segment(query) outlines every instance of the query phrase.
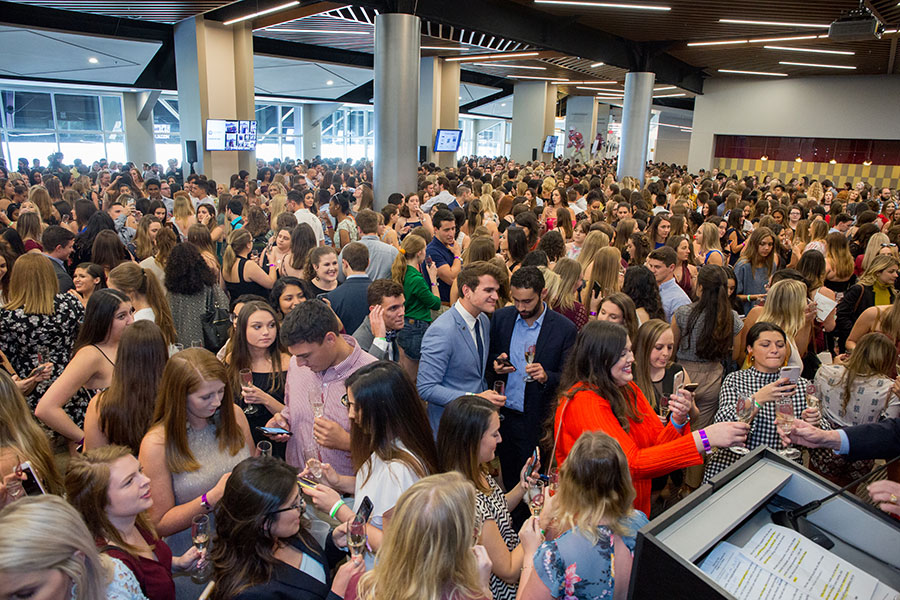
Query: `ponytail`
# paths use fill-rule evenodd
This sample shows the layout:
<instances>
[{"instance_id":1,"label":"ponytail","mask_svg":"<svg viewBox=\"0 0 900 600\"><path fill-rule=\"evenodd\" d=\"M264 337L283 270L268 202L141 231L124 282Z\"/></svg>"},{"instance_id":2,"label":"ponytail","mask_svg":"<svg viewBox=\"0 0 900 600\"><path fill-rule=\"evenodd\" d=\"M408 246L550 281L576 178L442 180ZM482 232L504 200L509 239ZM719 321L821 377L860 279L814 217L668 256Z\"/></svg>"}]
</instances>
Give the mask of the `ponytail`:
<instances>
[{"instance_id":1,"label":"ponytail","mask_svg":"<svg viewBox=\"0 0 900 600\"><path fill-rule=\"evenodd\" d=\"M223 273L230 273L232 268L237 260L237 253L236 249L244 246L252 241L252 237L250 233L243 228L231 231L228 236L227 245L223 255L222 263Z\"/></svg>"},{"instance_id":2,"label":"ponytail","mask_svg":"<svg viewBox=\"0 0 900 600\"><path fill-rule=\"evenodd\" d=\"M391 269L391 279L403 287L409 262L425 248L426 244L423 238L414 234L408 234L402 243L401 247L392 264Z\"/></svg>"}]
</instances>

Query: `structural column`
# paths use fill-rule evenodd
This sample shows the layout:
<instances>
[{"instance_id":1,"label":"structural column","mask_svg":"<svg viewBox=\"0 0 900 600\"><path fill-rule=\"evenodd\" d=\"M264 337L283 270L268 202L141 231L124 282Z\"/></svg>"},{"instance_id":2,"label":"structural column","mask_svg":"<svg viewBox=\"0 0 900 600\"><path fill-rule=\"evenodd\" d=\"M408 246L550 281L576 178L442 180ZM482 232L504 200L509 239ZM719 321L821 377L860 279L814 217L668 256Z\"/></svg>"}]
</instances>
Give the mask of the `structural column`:
<instances>
[{"instance_id":1,"label":"structural column","mask_svg":"<svg viewBox=\"0 0 900 600\"><path fill-rule=\"evenodd\" d=\"M456 165L456 153L448 152L433 153L434 140L437 129L457 129L459 125L460 66L458 62L449 62L437 57L429 57L420 59L420 80L418 126L418 140L419 152L424 147L424 161L433 162L445 169Z\"/></svg>"},{"instance_id":2,"label":"structural column","mask_svg":"<svg viewBox=\"0 0 900 600\"><path fill-rule=\"evenodd\" d=\"M556 106L557 86L543 81L523 81L515 83L514 90L511 141L511 159L520 162L535 160L549 161L553 156L542 152L544 141L547 135L553 135Z\"/></svg>"},{"instance_id":3,"label":"structural column","mask_svg":"<svg viewBox=\"0 0 900 600\"><path fill-rule=\"evenodd\" d=\"M651 111L655 74L651 72L628 72L626 76L621 135L621 142L618 157L617 180L621 181L626 176L636 177L643 184L648 151L648 141L650 129Z\"/></svg>"},{"instance_id":4,"label":"structural column","mask_svg":"<svg viewBox=\"0 0 900 600\"><path fill-rule=\"evenodd\" d=\"M179 22L175 26L176 71L181 132L185 162L192 157L190 151L196 148L196 170L218 181L228 181L231 175L244 168L255 175L255 151L208 151L205 146L205 132L207 119L253 120L255 116L252 35L252 27L248 21L227 27L215 21L206 21L202 15ZM186 176L191 169L187 163L184 167Z\"/></svg>"},{"instance_id":5,"label":"structural column","mask_svg":"<svg viewBox=\"0 0 900 600\"><path fill-rule=\"evenodd\" d=\"M379 210L386 205L388 196L396 192L406 194L416 191L417 175L417 139L419 88L420 19L414 15L399 13L384 13L377 15L375 25L374 87L375 146L374 179L375 209Z\"/></svg>"},{"instance_id":6,"label":"structural column","mask_svg":"<svg viewBox=\"0 0 900 600\"><path fill-rule=\"evenodd\" d=\"M309 160L322 153L321 149L322 131L321 123L324 118L332 114L342 106L341 103L320 103L315 104L306 104L302 105L302 120L301 118L303 133L302 137L303 143L302 159Z\"/></svg>"},{"instance_id":7,"label":"structural column","mask_svg":"<svg viewBox=\"0 0 900 600\"><path fill-rule=\"evenodd\" d=\"M591 147L597 131L597 100L592 96L569 96L566 105L566 115L564 139L559 142L564 144L564 157L569 158L576 156L584 162L590 159ZM582 147L578 149L575 145L569 148L569 138L573 133L580 134Z\"/></svg>"},{"instance_id":8,"label":"structural column","mask_svg":"<svg viewBox=\"0 0 900 600\"><path fill-rule=\"evenodd\" d=\"M129 161L134 162L140 169L141 163L151 163L156 162L153 123L153 109L157 102L160 95L160 90L139 92L123 92L125 142L126 146L126 155Z\"/></svg>"}]
</instances>

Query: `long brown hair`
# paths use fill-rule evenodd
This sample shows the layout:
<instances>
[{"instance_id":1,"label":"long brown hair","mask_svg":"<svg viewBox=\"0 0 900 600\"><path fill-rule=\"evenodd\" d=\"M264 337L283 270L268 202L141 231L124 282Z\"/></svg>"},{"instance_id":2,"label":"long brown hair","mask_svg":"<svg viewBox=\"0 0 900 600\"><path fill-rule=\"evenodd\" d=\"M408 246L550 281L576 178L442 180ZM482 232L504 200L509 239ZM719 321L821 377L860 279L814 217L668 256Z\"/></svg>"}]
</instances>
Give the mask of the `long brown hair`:
<instances>
[{"instance_id":1,"label":"long brown hair","mask_svg":"<svg viewBox=\"0 0 900 600\"><path fill-rule=\"evenodd\" d=\"M633 349L635 360L632 369L635 383L641 390L652 407L656 409L658 404L654 385L651 376L650 356L657 342L664 332L671 329L671 325L660 319L651 319L641 325L635 340Z\"/></svg>"},{"instance_id":2,"label":"long brown hair","mask_svg":"<svg viewBox=\"0 0 900 600\"><path fill-rule=\"evenodd\" d=\"M234 414L232 385L224 366L210 351L200 348L189 348L181 351L170 358L164 370L154 414L154 427L159 426L164 431L167 467L172 474L199 470L201 466L189 447L187 436L187 396L197 390L205 381L218 380L225 384L224 398L215 418L216 432L220 450L228 450L233 457L243 448L245 441Z\"/></svg>"},{"instance_id":3,"label":"long brown hair","mask_svg":"<svg viewBox=\"0 0 900 600\"><path fill-rule=\"evenodd\" d=\"M741 254L741 259L749 263L752 268L765 267L769 275L775 270L775 261L776 249L775 245L777 237L768 227L757 227L750 235ZM772 250L766 258L759 255L759 246L767 237L771 237L773 244Z\"/></svg>"},{"instance_id":4,"label":"long brown hair","mask_svg":"<svg viewBox=\"0 0 900 600\"><path fill-rule=\"evenodd\" d=\"M441 471L457 471L473 484L477 490L487 495L491 494L491 489L483 483L484 466L479 459L479 451L482 438L490 426L491 415L498 413L498 407L480 396L468 395L458 397L447 405L440 421L437 436L437 448Z\"/></svg>"},{"instance_id":5,"label":"long brown hair","mask_svg":"<svg viewBox=\"0 0 900 600\"><path fill-rule=\"evenodd\" d=\"M142 320L134 323L125 330L119 343L110 387L98 396L98 407L100 427L110 444L127 446L136 456L139 452L141 441L151 425L157 398L157 390L168 356L167 346L159 327L151 321Z\"/></svg>"},{"instance_id":6,"label":"long brown hair","mask_svg":"<svg viewBox=\"0 0 900 600\"><path fill-rule=\"evenodd\" d=\"M852 395L856 387L857 379L879 376L890 379L897 360L897 349L893 341L882 333L872 332L861 337L851 355L840 381L841 391L841 416L845 415ZM888 394L885 398L885 407L892 395Z\"/></svg>"},{"instance_id":7,"label":"long brown hair","mask_svg":"<svg viewBox=\"0 0 900 600\"><path fill-rule=\"evenodd\" d=\"M165 294L161 284L151 270L143 268L132 262L126 262L119 265L110 271L107 280L108 284L127 294L140 294L144 296L154 313L154 319L161 331L166 344L173 344L177 342L177 335L174 325L174 320Z\"/></svg>"},{"instance_id":8,"label":"long brown hair","mask_svg":"<svg viewBox=\"0 0 900 600\"><path fill-rule=\"evenodd\" d=\"M700 291L698 299L690 305L686 322L676 352L682 347L686 348L696 339L700 342L693 351L702 361L714 361L719 359L733 348L733 335L734 319L727 292L727 274L723 267L716 265L704 265L698 272L697 281ZM700 327L699 335L693 336L694 327Z\"/></svg>"},{"instance_id":9,"label":"long brown hair","mask_svg":"<svg viewBox=\"0 0 900 600\"><path fill-rule=\"evenodd\" d=\"M155 251L155 243L150 237L149 228L152 223L162 223L162 221L153 215L144 215L139 222L134 240L136 251L137 260L142 260L154 255Z\"/></svg>"},{"instance_id":10,"label":"long brown hair","mask_svg":"<svg viewBox=\"0 0 900 600\"><path fill-rule=\"evenodd\" d=\"M96 538L108 541L136 557L141 549L128 543L109 519L106 510L109 500L110 465L118 459L132 455L131 449L118 445L107 445L70 458L65 478L65 484L68 501L78 510L92 535ZM151 520L145 511L136 516L136 527L149 533L154 540L158 539Z\"/></svg>"},{"instance_id":11,"label":"long brown hair","mask_svg":"<svg viewBox=\"0 0 900 600\"><path fill-rule=\"evenodd\" d=\"M251 368L252 360L246 334L249 319L255 312L262 311L267 313L274 319L276 332L275 339L268 349L268 354L271 364L271 383L269 393L279 389L283 389L285 374L282 367L282 355L286 353L281 341L280 330L280 321L275 311L268 303L260 301L252 301L244 304L233 327L232 334L228 344L229 351L225 360L228 377L235 389L240 389L240 381L239 374L242 369Z\"/></svg>"}]
</instances>

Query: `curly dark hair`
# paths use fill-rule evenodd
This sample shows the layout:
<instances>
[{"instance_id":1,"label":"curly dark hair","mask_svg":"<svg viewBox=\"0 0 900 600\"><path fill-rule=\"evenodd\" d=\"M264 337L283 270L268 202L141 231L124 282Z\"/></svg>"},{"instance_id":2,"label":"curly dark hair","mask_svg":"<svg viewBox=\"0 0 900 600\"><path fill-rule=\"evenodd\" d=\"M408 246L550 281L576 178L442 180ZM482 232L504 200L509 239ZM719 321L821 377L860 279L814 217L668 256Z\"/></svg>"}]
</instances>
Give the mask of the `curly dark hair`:
<instances>
[{"instance_id":1,"label":"curly dark hair","mask_svg":"<svg viewBox=\"0 0 900 600\"><path fill-rule=\"evenodd\" d=\"M538 249L544 251L547 255L549 262L555 262L566 255L566 246L562 236L558 230L551 230L544 234L541 238L538 245Z\"/></svg>"},{"instance_id":2,"label":"curly dark hair","mask_svg":"<svg viewBox=\"0 0 900 600\"><path fill-rule=\"evenodd\" d=\"M165 265L165 285L168 291L172 293L187 295L193 295L202 291L205 286L212 286L216 284L216 276L208 267L197 246L188 242L184 242L176 245L172 250Z\"/></svg>"},{"instance_id":3,"label":"curly dark hair","mask_svg":"<svg viewBox=\"0 0 900 600\"><path fill-rule=\"evenodd\" d=\"M622 292L632 299L636 308L644 308L650 319L657 319L666 320L657 283L654 275L648 268L642 265L628 267L625 274Z\"/></svg>"}]
</instances>

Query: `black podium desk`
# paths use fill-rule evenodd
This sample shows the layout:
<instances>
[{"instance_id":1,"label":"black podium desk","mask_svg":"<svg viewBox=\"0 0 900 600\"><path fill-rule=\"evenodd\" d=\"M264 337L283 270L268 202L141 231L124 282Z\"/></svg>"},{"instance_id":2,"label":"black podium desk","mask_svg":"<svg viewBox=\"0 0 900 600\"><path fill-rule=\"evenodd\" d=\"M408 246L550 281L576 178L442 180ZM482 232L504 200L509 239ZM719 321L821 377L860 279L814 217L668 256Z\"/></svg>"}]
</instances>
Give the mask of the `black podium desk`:
<instances>
[{"instance_id":1,"label":"black podium desk","mask_svg":"<svg viewBox=\"0 0 900 600\"><path fill-rule=\"evenodd\" d=\"M717 544L725 542L741 547L762 528L772 523L771 514L785 504L803 505L838 490L835 485L805 468L778 455L766 447L759 447L641 529L638 534L631 579L629 598L639 600L649 599L696 600L735 598L699 569L700 563ZM834 544L830 552L895 590L900 590L900 523L849 494L843 494L826 503L807 517L810 522L825 531Z\"/></svg>"}]
</instances>

